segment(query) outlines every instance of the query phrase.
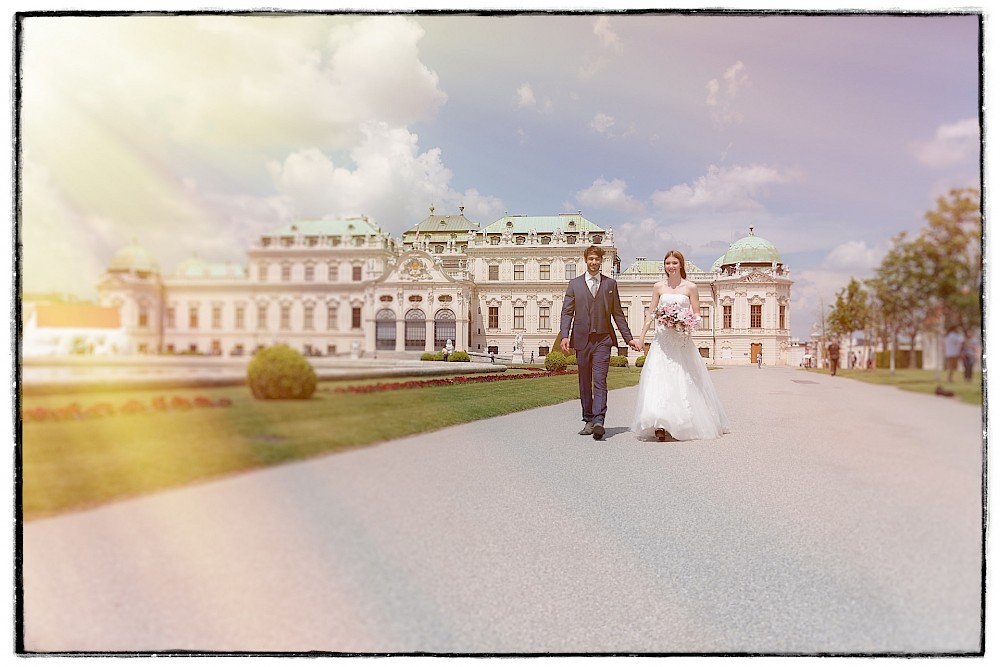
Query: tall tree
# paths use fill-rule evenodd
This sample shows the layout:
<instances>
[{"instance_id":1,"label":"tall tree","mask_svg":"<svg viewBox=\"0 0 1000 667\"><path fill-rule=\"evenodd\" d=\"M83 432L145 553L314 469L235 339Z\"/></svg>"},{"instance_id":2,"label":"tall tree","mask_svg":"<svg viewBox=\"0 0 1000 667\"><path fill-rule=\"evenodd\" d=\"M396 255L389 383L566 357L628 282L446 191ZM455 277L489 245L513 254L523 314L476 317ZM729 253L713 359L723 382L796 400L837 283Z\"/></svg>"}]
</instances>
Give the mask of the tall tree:
<instances>
[{"instance_id":1,"label":"tall tree","mask_svg":"<svg viewBox=\"0 0 1000 667\"><path fill-rule=\"evenodd\" d=\"M919 237L933 272L933 295L941 309L945 325L957 325L967 330L981 327L982 319L980 292L982 288L982 217L979 192L976 188L951 189L948 195L937 199L937 208L924 215L928 224Z\"/></svg>"},{"instance_id":2,"label":"tall tree","mask_svg":"<svg viewBox=\"0 0 1000 667\"><path fill-rule=\"evenodd\" d=\"M854 332L861 330L866 330L869 317L869 311L868 296L863 286L859 281L852 277L848 285L839 291L828 318L829 327L836 335L849 335L848 350L848 358L852 356Z\"/></svg>"}]
</instances>

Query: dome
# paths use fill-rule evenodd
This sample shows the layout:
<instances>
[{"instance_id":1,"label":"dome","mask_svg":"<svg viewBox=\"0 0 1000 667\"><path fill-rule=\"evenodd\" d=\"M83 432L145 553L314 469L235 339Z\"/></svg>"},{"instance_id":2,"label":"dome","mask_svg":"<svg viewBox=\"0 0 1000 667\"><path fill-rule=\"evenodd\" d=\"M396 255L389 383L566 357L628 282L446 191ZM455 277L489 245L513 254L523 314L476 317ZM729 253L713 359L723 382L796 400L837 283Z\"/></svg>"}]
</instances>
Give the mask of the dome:
<instances>
[{"instance_id":1,"label":"dome","mask_svg":"<svg viewBox=\"0 0 1000 667\"><path fill-rule=\"evenodd\" d=\"M207 262L197 256L193 256L179 263L175 270L175 276L180 277L200 277L204 275L208 272L209 266Z\"/></svg>"},{"instance_id":2,"label":"dome","mask_svg":"<svg viewBox=\"0 0 1000 667\"><path fill-rule=\"evenodd\" d=\"M719 270L724 263L725 255L722 255L714 262L711 268L711 272L715 272Z\"/></svg>"},{"instance_id":3,"label":"dome","mask_svg":"<svg viewBox=\"0 0 1000 667\"><path fill-rule=\"evenodd\" d=\"M730 265L738 263L751 263L762 264L781 263L781 257L776 247L767 240L753 234L752 226L749 235L732 243L723 257L720 265Z\"/></svg>"},{"instance_id":4,"label":"dome","mask_svg":"<svg viewBox=\"0 0 1000 667\"><path fill-rule=\"evenodd\" d=\"M108 267L108 271L115 272L133 272L141 274L159 273L158 263L148 251L133 241L130 245L118 251L112 259Z\"/></svg>"}]
</instances>

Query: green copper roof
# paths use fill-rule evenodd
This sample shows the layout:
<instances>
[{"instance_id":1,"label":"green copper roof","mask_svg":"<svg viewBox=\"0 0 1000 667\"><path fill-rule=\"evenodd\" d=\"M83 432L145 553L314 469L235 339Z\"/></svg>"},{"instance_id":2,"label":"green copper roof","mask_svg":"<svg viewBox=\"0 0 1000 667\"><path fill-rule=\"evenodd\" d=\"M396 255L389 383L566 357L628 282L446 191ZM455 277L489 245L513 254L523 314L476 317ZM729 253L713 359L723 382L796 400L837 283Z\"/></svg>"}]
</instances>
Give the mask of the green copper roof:
<instances>
[{"instance_id":1,"label":"green copper roof","mask_svg":"<svg viewBox=\"0 0 1000 667\"><path fill-rule=\"evenodd\" d=\"M439 239L443 240L449 238L454 234L463 239L468 237L469 232L476 232L480 229L478 224L471 221L463 213L456 215L435 215L432 208L430 215L403 233L403 239L410 242L418 233L421 237L426 235L433 239Z\"/></svg>"},{"instance_id":2,"label":"green copper roof","mask_svg":"<svg viewBox=\"0 0 1000 667\"><path fill-rule=\"evenodd\" d=\"M662 277L664 273L662 260L650 260L643 258L639 258L623 271L623 275L641 275ZM685 259L685 273L700 273L703 271L689 260Z\"/></svg>"},{"instance_id":3,"label":"green copper roof","mask_svg":"<svg viewBox=\"0 0 1000 667\"><path fill-rule=\"evenodd\" d=\"M726 265L738 263L769 263L776 262L781 263L781 257L774 245L761 237L754 235L751 228L751 234L732 243L723 258L722 264Z\"/></svg>"},{"instance_id":4,"label":"green copper roof","mask_svg":"<svg viewBox=\"0 0 1000 667\"><path fill-rule=\"evenodd\" d=\"M133 241L130 245L118 251L112 259L108 267L108 271L130 271L154 273L159 271L158 263L148 251Z\"/></svg>"},{"instance_id":5,"label":"green copper roof","mask_svg":"<svg viewBox=\"0 0 1000 667\"><path fill-rule=\"evenodd\" d=\"M372 235L378 234L382 231L366 217L353 217L347 218L297 221L284 225L264 236L285 236L292 235L315 236Z\"/></svg>"},{"instance_id":6,"label":"green copper roof","mask_svg":"<svg viewBox=\"0 0 1000 667\"><path fill-rule=\"evenodd\" d=\"M237 278L245 278L247 274L244 267L230 263L210 263L196 256L183 261L176 267L174 275L179 278L205 278L214 279Z\"/></svg>"},{"instance_id":7,"label":"green copper roof","mask_svg":"<svg viewBox=\"0 0 1000 667\"><path fill-rule=\"evenodd\" d=\"M711 271L714 272L720 268L721 268L725 258L725 255L721 255L712 265Z\"/></svg>"},{"instance_id":8,"label":"green copper roof","mask_svg":"<svg viewBox=\"0 0 1000 667\"><path fill-rule=\"evenodd\" d=\"M577 233L585 231L596 232L605 232L606 230L590 221L580 214L562 214L550 216L536 216L506 215L481 230L492 234L503 233L509 229L512 233L519 234L528 233L533 230L538 233L551 233L561 229L564 233Z\"/></svg>"}]
</instances>

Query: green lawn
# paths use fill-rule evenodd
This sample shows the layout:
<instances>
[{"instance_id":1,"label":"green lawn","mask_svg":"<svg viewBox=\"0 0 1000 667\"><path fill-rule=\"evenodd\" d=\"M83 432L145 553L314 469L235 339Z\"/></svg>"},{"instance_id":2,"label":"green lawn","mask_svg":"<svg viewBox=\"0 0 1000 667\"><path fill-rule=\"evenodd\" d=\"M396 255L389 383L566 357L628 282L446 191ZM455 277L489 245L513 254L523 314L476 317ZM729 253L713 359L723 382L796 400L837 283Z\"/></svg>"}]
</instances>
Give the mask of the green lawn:
<instances>
[{"instance_id":1,"label":"green lawn","mask_svg":"<svg viewBox=\"0 0 1000 667\"><path fill-rule=\"evenodd\" d=\"M577 399L578 393L576 374L375 392L367 394L333 393L334 388L415 379L407 378L322 382L313 398L301 401L256 401L244 386L191 389L116 391L21 396L22 415L35 408L63 408L76 402L82 409L106 403L118 408L130 399L147 405L160 396L169 402L174 396L231 402L227 407L196 407L105 416L78 419L21 421L20 444L23 519L30 520L237 472L344 450L485 418ZM609 387L614 389L635 385L639 378L639 368L611 368Z\"/></svg>"},{"instance_id":2,"label":"green lawn","mask_svg":"<svg viewBox=\"0 0 1000 667\"><path fill-rule=\"evenodd\" d=\"M975 405L982 405L982 375L980 371L974 372L971 382L966 383L959 369L954 375L954 382L947 383L947 372L940 371L940 382L936 380L935 370L911 369L897 369L891 374L888 369L865 370L861 369L839 369L836 375L865 382L895 386L905 390L933 394L938 386L955 393L954 400ZM810 369L814 372L830 374L828 369Z\"/></svg>"}]
</instances>

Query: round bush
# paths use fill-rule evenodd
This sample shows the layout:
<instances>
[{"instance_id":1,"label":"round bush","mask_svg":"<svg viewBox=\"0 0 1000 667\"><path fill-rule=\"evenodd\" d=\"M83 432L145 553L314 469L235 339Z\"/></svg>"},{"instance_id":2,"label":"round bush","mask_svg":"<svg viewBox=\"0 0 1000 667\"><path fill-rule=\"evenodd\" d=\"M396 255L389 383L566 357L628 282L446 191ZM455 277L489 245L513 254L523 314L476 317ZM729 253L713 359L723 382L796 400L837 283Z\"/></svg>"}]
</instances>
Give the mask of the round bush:
<instances>
[{"instance_id":1,"label":"round bush","mask_svg":"<svg viewBox=\"0 0 1000 667\"><path fill-rule=\"evenodd\" d=\"M454 351L449 355L448 360L450 362L470 362L471 360L469 354L465 351Z\"/></svg>"},{"instance_id":2,"label":"round bush","mask_svg":"<svg viewBox=\"0 0 1000 667\"><path fill-rule=\"evenodd\" d=\"M566 356L566 360L567 366L577 366L578 364L577 358L575 354L570 355Z\"/></svg>"},{"instance_id":3,"label":"round bush","mask_svg":"<svg viewBox=\"0 0 1000 667\"><path fill-rule=\"evenodd\" d=\"M562 352L556 351L552 351L546 355L544 364L547 371L562 371L566 369L567 365L567 357Z\"/></svg>"},{"instance_id":4,"label":"round bush","mask_svg":"<svg viewBox=\"0 0 1000 667\"><path fill-rule=\"evenodd\" d=\"M628 360L627 356L623 355L615 355L610 357L610 367L628 367Z\"/></svg>"},{"instance_id":5,"label":"round bush","mask_svg":"<svg viewBox=\"0 0 1000 667\"><path fill-rule=\"evenodd\" d=\"M420 355L420 361L435 361L435 353L426 352Z\"/></svg>"},{"instance_id":6,"label":"round bush","mask_svg":"<svg viewBox=\"0 0 1000 667\"><path fill-rule=\"evenodd\" d=\"M641 355L636 359L635 364L636 368L640 368L644 365L645 359L645 355Z\"/></svg>"},{"instance_id":7,"label":"round bush","mask_svg":"<svg viewBox=\"0 0 1000 667\"><path fill-rule=\"evenodd\" d=\"M255 353L249 364L247 373L249 386L254 397L260 399L306 399L312 396L317 386L317 377L315 371L302 355L285 344L278 344L263 349Z\"/></svg>"}]
</instances>

